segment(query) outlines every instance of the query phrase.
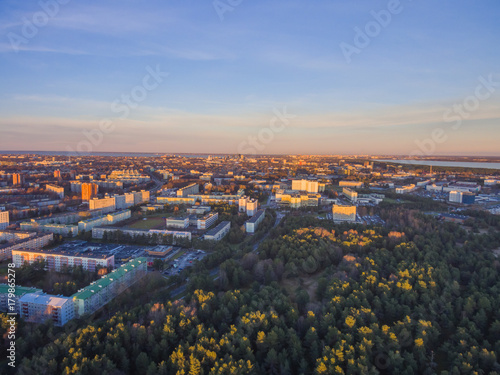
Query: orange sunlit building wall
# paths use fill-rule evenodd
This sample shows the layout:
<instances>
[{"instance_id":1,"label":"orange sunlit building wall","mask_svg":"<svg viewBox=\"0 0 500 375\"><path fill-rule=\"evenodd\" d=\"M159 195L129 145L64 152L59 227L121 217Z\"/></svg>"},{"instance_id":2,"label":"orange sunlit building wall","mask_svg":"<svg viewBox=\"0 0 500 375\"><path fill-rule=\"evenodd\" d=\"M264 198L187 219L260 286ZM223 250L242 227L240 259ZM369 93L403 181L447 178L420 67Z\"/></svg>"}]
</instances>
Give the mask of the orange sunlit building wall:
<instances>
[{"instance_id":1,"label":"orange sunlit building wall","mask_svg":"<svg viewBox=\"0 0 500 375\"><path fill-rule=\"evenodd\" d=\"M82 186L82 201L89 201L97 195L98 189L98 185L94 183L83 183Z\"/></svg>"}]
</instances>

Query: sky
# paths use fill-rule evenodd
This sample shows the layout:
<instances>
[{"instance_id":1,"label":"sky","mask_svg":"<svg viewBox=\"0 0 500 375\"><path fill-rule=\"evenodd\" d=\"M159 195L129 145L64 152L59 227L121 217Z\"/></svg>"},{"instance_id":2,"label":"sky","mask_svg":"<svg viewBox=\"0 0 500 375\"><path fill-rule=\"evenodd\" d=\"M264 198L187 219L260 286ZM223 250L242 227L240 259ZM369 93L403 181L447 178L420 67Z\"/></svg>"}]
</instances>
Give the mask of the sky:
<instances>
[{"instance_id":1,"label":"sky","mask_svg":"<svg viewBox=\"0 0 500 375\"><path fill-rule=\"evenodd\" d=\"M126 152L282 154L473 155L500 155L500 2L496 0L473 1L375 0L208 0L119 0L51 0L29 1L1 0L0 8L0 150L95 152Z\"/></svg>"}]
</instances>

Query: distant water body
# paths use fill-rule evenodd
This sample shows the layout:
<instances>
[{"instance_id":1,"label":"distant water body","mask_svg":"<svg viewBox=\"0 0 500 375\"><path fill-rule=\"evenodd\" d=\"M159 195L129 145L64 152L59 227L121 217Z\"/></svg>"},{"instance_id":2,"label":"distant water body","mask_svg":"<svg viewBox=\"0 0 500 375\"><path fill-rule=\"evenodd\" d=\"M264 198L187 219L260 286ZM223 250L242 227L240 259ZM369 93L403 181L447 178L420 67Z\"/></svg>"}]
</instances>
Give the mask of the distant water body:
<instances>
[{"instance_id":1,"label":"distant water body","mask_svg":"<svg viewBox=\"0 0 500 375\"><path fill-rule=\"evenodd\" d=\"M483 169L500 169L500 163L476 162L459 162L445 161L411 160L400 160L380 159L375 161L383 162L387 162L401 164L423 165L427 166L450 167L472 168Z\"/></svg>"}]
</instances>

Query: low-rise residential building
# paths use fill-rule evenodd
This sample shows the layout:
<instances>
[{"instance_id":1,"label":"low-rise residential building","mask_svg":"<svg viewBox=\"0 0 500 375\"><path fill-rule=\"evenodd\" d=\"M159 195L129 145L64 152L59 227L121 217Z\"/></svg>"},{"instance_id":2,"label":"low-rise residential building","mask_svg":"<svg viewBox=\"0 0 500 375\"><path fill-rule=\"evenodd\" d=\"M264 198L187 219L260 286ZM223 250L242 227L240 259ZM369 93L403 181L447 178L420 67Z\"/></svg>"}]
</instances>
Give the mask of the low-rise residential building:
<instances>
[{"instance_id":1,"label":"low-rise residential building","mask_svg":"<svg viewBox=\"0 0 500 375\"><path fill-rule=\"evenodd\" d=\"M191 215L203 215L209 212L210 212L211 208L210 206L194 206L192 207L187 209L187 213Z\"/></svg>"},{"instance_id":2,"label":"low-rise residential building","mask_svg":"<svg viewBox=\"0 0 500 375\"><path fill-rule=\"evenodd\" d=\"M338 205L333 205L332 208L332 212L333 220L336 221L344 221L355 222L356 220L356 216L357 210L356 206Z\"/></svg>"},{"instance_id":3,"label":"low-rise residential building","mask_svg":"<svg viewBox=\"0 0 500 375\"><path fill-rule=\"evenodd\" d=\"M196 202L196 198L190 198L192 197L187 198L179 197L156 197L156 202L160 204L167 204L178 205L183 204L194 205Z\"/></svg>"},{"instance_id":4,"label":"low-rise residential building","mask_svg":"<svg viewBox=\"0 0 500 375\"><path fill-rule=\"evenodd\" d=\"M358 188L363 188L364 184L363 182L357 181L340 181L339 184L340 187L349 187L357 189Z\"/></svg>"},{"instance_id":5,"label":"low-rise residential building","mask_svg":"<svg viewBox=\"0 0 500 375\"><path fill-rule=\"evenodd\" d=\"M8 230L0 230L0 241L3 241L12 242L36 236L35 232L22 231Z\"/></svg>"},{"instance_id":6,"label":"low-rise residential building","mask_svg":"<svg viewBox=\"0 0 500 375\"><path fill-rule=\"evenodd\" d=\"M220 241L230 230L231 226L231 222L229 221L223 221L213 228L206 233L205 232L204 238L205 240L209 240Z\"/></svg>"},{"instance_id":7,"label":"low-rise residential building","mask_svg":"<svg viewBox=\"0 0 500 375\"><path fill-rule=\"evenodd\" d=\"M26 321L34 323L41 323L51 319L55 326L62 326L75 317L75 311L72 297L65 297L36 293L29 293L24 295L19 299L20 315Z\"/></svg>"},{"instance_id":8,"label":"low-rise residential building","mask_svg":"<svg viewBox=\"0 0 500 375\"><path fill-rule=\"evenodd\" d=\"M189 224L189 219L187 216L186 218L180 217L168 217L170 218L166 218L166 227L169 228L174 228L183 229L188 228Z\"/></svg>"},{"instance_id":9,"label":"low-rise residential building","mask_svg":"<svg viewBox=\"0 0 500 375\"><path fill-rule=\"evenodd\" d=\"M190 196L188 195L198 194L199 192L199 186L197 183L193 183L183 188L180 188L177 192L177 197L182 197L184 198Z\"/></svg>"},{"instance_id":10,"label":"low-rise residential building","mask_svg":"<svg viewBox=\"0 0 500 375\"><path fill-rule=\"evenodd\" d=\"M56 194L60 199L63 199L64 197L64 188L56 185L48 184L47 184L45 188L46 188L46 191Z\"/></svg>"},{"instance_id":11,"label":"low-rise residential building","mask_svg":"<svg viewBox=\"0 0 500 375\"><path fill-rule=\"evenodd\" d=\"M313 207L318 206L321 198L321 194L310 194L290 193L281 189L276 192L275 197L278 204L283 206L287 206L291 208L309 207Z\"/></svg>"},{"instance_id":12,"label":"low-rise residential building","mask_svg":"<svg viewBox=\"0 0 500 375\"><path fill-rule=\"evenodd\" d=\"M219 213L215 212L214 213L210 213L197 220L197 229L204 230L210 228L218 219L218 214Z\"/></svg>"},{"instance_id":13,"label":"low-rise residential building","mask_svg":"<svg viewBox=\"0 0 500 375\"><path fill-rule=\"evenodd\" d=\"M101 216L81 221L78 224L78 231L91 231L94 227L106 225L113 225L119 222L129 219L131 216L131 210L125 210L116 212Z\"/></svg>"},{"instance_id":14,"label":"low-rise residential building","mask_svg":"<svg viewBox=\"0 0 500 375\"><path fill-rule=\"evenodd\" d=\"M408 185L396 188L396 190L395 190L397 194L404 194L409 193L415 190L416 188L417 187L413 184L409 185Z\"/></svg>"},{"instance_id":15,"label":"low-rise residential building","mask_svg":"<svg viewBox=\"0 0 500 375\"><path fill-rule=\"evenodd\" d=\"M186 239L191 240L191 232L185 231L159 230L151 229L152 230L132 229L125 228L107 227L96 227L92 229L92 238L97 239L101 239L105 238L105 235L109 236L113 235L117 232L120 232L125 235L129 235L132 237L143 236L152 236L153 234L166 236L167 235L171 235L174 239Z\"/></svg>"},{"instance_id":16,"label":"low-rise residential building","mask_svg":"<svg viewBox=\"0 0 500 375\"><path fill-rule=\"evenodd\" d=\"M78 225L74 225L53 223L41 224L33 219L29 222L24 222L20 224L21 230L26 231L34 231L42 233L48 233L59 234L65 236L76 236L78 233Z\"/></svg>"},{"instance_id":17,"label":"low-rise residential building","mask_svg":"<svg viewBox=\"0 0 500 375\"><path fill-rule=\"evenodd\" d=\"M349 188L344 187L343 189L343 193L351 202L356 203L358 199L358 192L355 191Z\"/></svg>"},{"instance_id":18,"label":"low-rise residential building","mask_svg":"<svg viewBox=\"0 0 500 375\"><path fill-rule=\"evenodd\" d=\"M88 286L80 290L71 297L74 304L75 315L80 316L93 313L108 303L114 298L146 275L147 271L147 260L144 256L132 260L92 283Z\"/></svg>"},{"instance_id":19,"label":"low-rise residential building","mask_svg":"<svg viewBox=\"0 0 500 375\"><path fill-rule=\"evenodd\" d=\"M89 210L93 211L96 210L100 210L104 213L106 213L111 212L116 210L116 202L114 197L106 197L101 199L95 198L90 200L89 203Z\"/></svg>"},{"instance_id":20,"label":"low-rise residential building","mask_svg":"<svg viewBox=\"0 0 500 375\"><path fill-rule=\"evenodd\" d=\"M28 250L40 249L50 244L53 240L53 236L52 232L47 234L37 234L34 236L9 242L5 244L0 245L0 260L4 260L8 259L12 256L12 252L17 250L24 249Z\"/></svg>"},{"instance_id":21,"label":"low-rise residential building","mask_svg":"<svg viewBox=\"0 0 500 375\"><path fill-rule=\"evenodd\" d=\"M43 259L46 261L49 270L61 271L64 266L72 267L81 266L86 270L91 271L95 271L97 267L114 268L114 255L95 254L90 251L75 252L73 253L65 252L37 250L32 251L21 249L23 250L12 250L12 260L17 269L26 263L31 264L39 259Z\"/></svg>"},{"instance_id":22,"label":"low-rise residential building","mask_svg":"<svg viewBox=\"0 0 500 375\"><path fill-rule=\"evenodd\" d=\"M265 216L265 210L258 210L255 214L255 215L245 222L245 228L247 233L255 233L259 225L263 220Z\"/></svg>"},{"instance_id":23,"label":"low-rise residential building","mask_svg":"<svg viewBox=\"0 0 500 375\"><path fill-rule=\"evenodd\" d=\"M16 287L10 287L6 284L0 284L0 311L5 312L15 313L19 313L19 299L26 294L30 293L35 294L40 294L44 292L40 289L28 287L14 286ZM9 298L9 293L11 294L11 298Z\"/></svg>"}]
</instances>

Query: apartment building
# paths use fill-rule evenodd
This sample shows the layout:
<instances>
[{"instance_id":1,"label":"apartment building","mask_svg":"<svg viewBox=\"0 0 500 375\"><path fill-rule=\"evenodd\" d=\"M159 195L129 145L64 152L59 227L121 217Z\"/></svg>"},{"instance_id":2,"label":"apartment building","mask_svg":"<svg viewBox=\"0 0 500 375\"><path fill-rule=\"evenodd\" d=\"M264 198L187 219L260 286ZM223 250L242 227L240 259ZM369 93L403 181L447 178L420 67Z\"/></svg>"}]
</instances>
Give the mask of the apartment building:
<instances>
[{"instance_id":1,"label":"apartment building","mask_svg":"<svg viewBox=\"0 0 500 375\"><path fill-rule=\"evenodd\" d=\"M130 235L131 237L142 236L152 236L153 234L162 235L171 235L175 239L186 239L191 240L191 232L185 231L159 230L150 229L152 230L131 229L110 227L95 227L92 231L92 238L97 239L103 239L106 232L108 235L112 235L117 232L120 232L125 235Z\"/></svg>"},{"instance_id":2,"label":"apartment building","mask_svg":"<svg viewBox=\"0 0 500 375\"><path fill-rule=\"evenodd\" d=\"M171 218L166 218L166 227L169 228L173 228L184 229L189 227L189 219L188 217L184 218L180 217L169 217Z\"/></svg>"},{"instance_id":3,"label":"apartment building","mask_svg":"<svg viewBox=\"0 0 500 375\"><path fill-rule=\"evenodd\" d=\"M93 211L94 210L100 210L104 213L111 212L115 210L116 208L116 202L114 197L107 197L99 199L95 198L90 200L89 203L89 210Z\"/></svg>"},{"instance_id":4,"label":"apartment building","mask_svg":"<svg viewBox=\"0 0 500 375\"><path fill-rule=\"evenodd\" d=\"M75 317L75 311L72 297L64 297L38 293L28 293L19 298L19 312L21 317L28 322L37 323L41 323L51 319L55 326L62 326Z\"/></svg>"},{"instance_id":5,"label":"apartment building","mask_svg":"<svg viewBox=\"0 0 500 375\"><path fill-rule=\"evenodd\" d=\"M363 182L355 181L340 181L339 184L340 187L348 187L358 189L356 188L361 188L365 185L364 184Z\"/></svg>"},{"instance_id":6,"label":"apartment building","mask_svg":"<svg viewBox=\"0 0 500 375\"><path fill-rule=\"evenodd\" d=\"M25 263L31 264L39 259L46 259L49 270L61 271L63 266L73 267L80 266L89 271L95 271L97 267L114 268L114 255L100 254L95 254L90 251L69 253L69 252L48 251L38 250L31 251L22 249L23 250L12 250L12 260L16 268L20 267Z\"/></svg>"},{"instance_id":7,"label":"apartment building","mask_svg":"<svg viewBox=\"0 0 500 375\"><path fill-rule=\"evenodd\" d=\"M128 220L131 216L131 210L124 210L85 220L78 222L78 231L89 231L96 227L106 225L113 225L121 221Z\"/></svg>"},{"instance_id":8,"label":"apartment building","mask_svg":"<svg viewBox=\"0 0 500 375\"><path fill-rule=\"evenodd\" d=\"M182 197L184 198L190 196L188 195L198 194L199 192L199 186L197 183L193 183L183 188L180 188L177 192L177 197Z\"/></svg>"},{"instance_id":9,"label":"apartment building","mask_svg":"<svg viewBox=\"0 0 500 375\"><path fill-rule=\"evenodd\" d=\"M18 250L23 249L32 250L36 249L40 249L50 244L53 240L53 236L52 232L47 234L35 234L34 236L22 239L20 239L0 245L0 261L8 259L12 257L12 252Z\"/></svg>"},{"instance_id":10,"label":"apartment building","mask_svg":"<svg viewBox=\"0 0 500 375\"><path fill-rule=\"evenodd\" d=\"M2 230L6 229L9 225L10 224L9 217L9 212L7 211L0 211L0 230Z\"/></svg>"},{"instance_id":11,"label":"apartment building","mask_svg":"<svg viewBox=\"0 0 500 375\"><path fill-rule=\"evenodd\" d=\"M344 187L343 190L343 192L344 196L348 198L351 202L356 203L358 199L358 192L355 191L349 188Z\"/></svg>"},{"instance_id":12,"label":"apartment building","mask_svg":"<svg viewBox=\"0 0 500 375\"><path fill-rule=\"evenodd\" d=\"M302 179L300 180L292 180L292 190L295 191L304 191L310 193L318 193L319 191L319 182L314 180L310 180Z\"/></svg>"},{"instance_id":13,"label":"apartment building","mask_svg":"<svg viewBox=\"0 0 500 375\"><path fill-rule=\"evenodd\" d=\"M6 284L0 284L0 311L4 312L19 313L19 299L26 294L31 293L36 294L40 294L44 292L41 289L25 287L17 286L15 288L11 288ZM14 311L8 311L10 305L14 307ZM9 288L11 291L11 299L9 296ZM9 305L9 299L12 301Z\"/></svg>"},{"instance_id":14,"label":"apartment building","mask_svg":"<svg viewBox=\"0 0 500 375\"><path fill-rule=\"evenodd\" d=\"M245 228L247 233L255 233L259 225L263 220L265 216L265 210L258 210L249 220L245 222Z\"/></svg>"},{"instance_id":15,"label":"apartment building","mask_svg":"<svg viewBox=\"0 0 500 375\"><path fill-rule=\"evenodd\" d=\"M248 214L249 216L253 216L257 210L258 208L258 200L250 198L246 196L243 196L239 198L239 203L238 201L239 207L239 212L244 212Z\"/></svg>"},{"instance_id":16,"label":"apartment building","mask_svg":"<svg viewBox=\"0 0 500 375\"><path fill-rule=\"evenodd\" d=\"M204 235L204 239L207 240L220 241L230 230L231 226L231 222L229 221L224 221L220 223L215 227L210 230Z\"/></svg>"},{"instance_id":17,"label":"apartment building","mask_svg":"<svg viewBox=\"0 0 500 375\"><path fill-rule=\"evenodd\" d=\"M47 192L50 192L57 195L60 199L63 199L64 197L64 188L56 185L48 184L47 184L45 188Z\"/></svg>"},{"instance_id":18,"label":"apartment building","mask_svg":"<svg viewBox=\"0 0 500 375\"><path fill-rule=\"evenodd\" d=\"M356 206L338 205L333 204L332 209L333 221L344 221L355 222L356 220L356 216L357 210Z\"/></svg>"},{"instance_id":19,"label":"apartment building","mask_svg":"<svg viewBox=\"0 0 500 375\"><path fill-rule=\"evenodd\" d=\"M191 197L187 198L179 197L156 197L156 202L160 204L171 204L176 205L183 204L194 205L196 202L196 198Z\"/></svg>"},{"instance_id":20,"label":"apartment building","mask_svg":"<svg viewBox=\"0 0 500 375\"><path fill-rule=\"evenodd\" d=\"M88 286L80 290L71 297L74 304L75 315L80 316L93 313L108 303L114 298L132 285L146 275L147 271L147 260L144 256L132 260L99 279Z\"/></svg>"},{"instance_id":21,"label":"apartment building","mask_svg":"<svg viewBox=\"0 0 500 375\"><path fill-rule=\"evenodd\" d=\"M219 213L215 212L214 213L210 213L198 219L197 224L197 229L202 230L204 230L210 228L218 219L218 214Z\"/></svg>"}]
</instances>

